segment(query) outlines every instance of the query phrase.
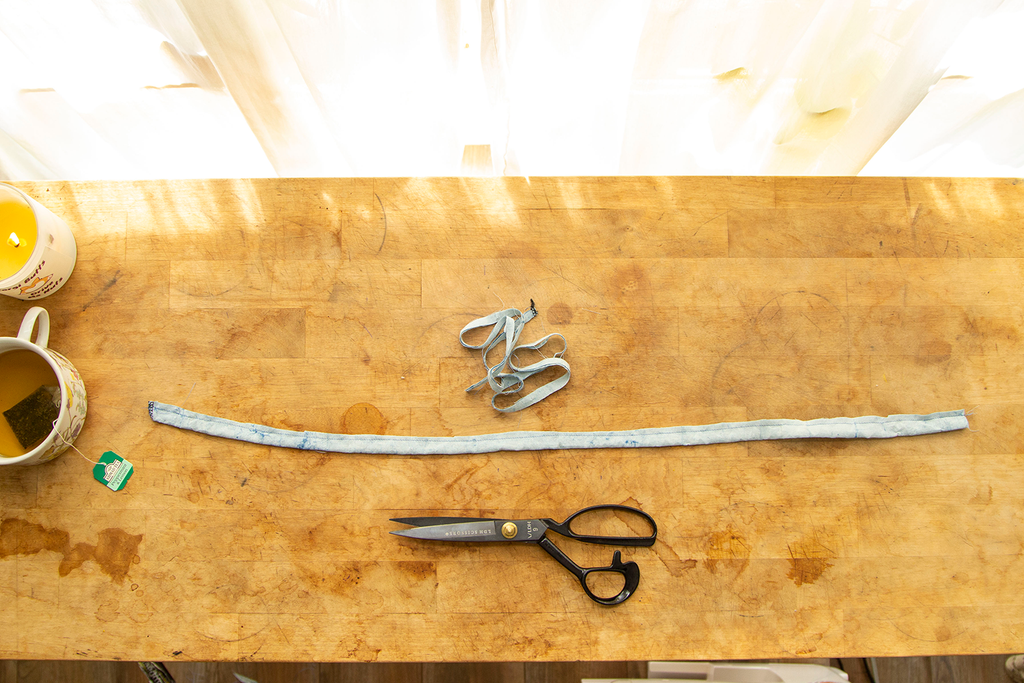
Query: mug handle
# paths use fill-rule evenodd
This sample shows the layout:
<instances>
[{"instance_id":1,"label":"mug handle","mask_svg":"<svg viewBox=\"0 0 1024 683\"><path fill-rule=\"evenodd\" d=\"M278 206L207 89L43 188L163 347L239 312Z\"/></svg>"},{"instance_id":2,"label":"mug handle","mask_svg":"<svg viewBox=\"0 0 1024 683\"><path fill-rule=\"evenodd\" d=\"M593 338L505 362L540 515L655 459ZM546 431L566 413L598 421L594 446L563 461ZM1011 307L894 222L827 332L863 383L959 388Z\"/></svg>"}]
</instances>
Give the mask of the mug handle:
<instances>
[{"instance_id":1,"label":"mug handle","mask_svg":"<svg viewBox=\"0 0 1024 683\"><path fill-rule=\"evenodd\" d=\"M43 307L32 307L26 313L21 324L17 337L22 340L29 341L34 344L43 348L47 347L49 332L49 318L48 313ZM38 320L38 330L34 343L30 339L33 329L36 325Z\"/></svg>"}]
</instances>

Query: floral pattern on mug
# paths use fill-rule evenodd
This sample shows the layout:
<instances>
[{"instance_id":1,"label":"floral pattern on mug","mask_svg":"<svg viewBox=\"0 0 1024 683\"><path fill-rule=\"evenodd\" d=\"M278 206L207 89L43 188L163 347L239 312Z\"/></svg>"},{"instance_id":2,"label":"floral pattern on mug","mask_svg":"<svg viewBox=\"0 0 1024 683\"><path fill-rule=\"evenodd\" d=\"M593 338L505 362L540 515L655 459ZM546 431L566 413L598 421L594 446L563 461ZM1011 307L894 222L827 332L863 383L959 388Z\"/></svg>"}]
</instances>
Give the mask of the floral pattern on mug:
<instances>
[{"instance_id":1,"label":"floral pattern on mug","mask_svg":"<svg viewBox=\"0 0 1024 683\"><path fill-rule=\"evenodd\" d=\"M57 425L60 438L55 439L53 444L40 456L39 462L45 462L55 458L64 452L80 433L84 425L87 408L87 398L83 380L75 367L61 354L51 349L44 349L45 353L49 354L61 370L62 387L67 410L65 417Z\"/></svg>"}]
</instances>

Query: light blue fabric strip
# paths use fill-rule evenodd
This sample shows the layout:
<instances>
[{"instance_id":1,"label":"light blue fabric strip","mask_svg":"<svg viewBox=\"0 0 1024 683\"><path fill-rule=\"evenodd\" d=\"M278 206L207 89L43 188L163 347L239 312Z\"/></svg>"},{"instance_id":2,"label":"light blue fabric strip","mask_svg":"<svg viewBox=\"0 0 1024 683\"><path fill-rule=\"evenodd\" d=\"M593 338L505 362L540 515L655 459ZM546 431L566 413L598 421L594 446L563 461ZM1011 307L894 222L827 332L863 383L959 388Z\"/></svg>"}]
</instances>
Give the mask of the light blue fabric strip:
<instances>
[{"instance_id":1,"label":"light blue fabric strip","mask_svg":"<svg viewBox=\"0 0 1024 683\"><path fill-rule=\"evenodd\" d=\"M537 312L531 299L531 308L524 312L514 308L506 309L472 321L463 328L459 335L460 343L466 348L480 351L487 373L486 377L467 388L467 392L473 391L487 383L494 393L491 399L491 406L499 412L507 413L515 412L531 406L564 387L569 381L571 374L569 365L562 357L567 349L567 342L562 334L552 333L531 344L518 345L518 339L525 325L536 316ZM523 389L528 378L552 367L560 368L565 371L556 378L507 406L499 407L496 402L498 397L518 393ZM562 348L554 356L524 367L518 367L515 363L515 353L521 350L539 350L555 337L562 341ZM486 340L480 345L469 344L464 338L468 331L493 326ZM505 354L501 361L492 366L488 365L487 355L504 340ZM505 366L509 368L509 372L504 371Z\"/></svg>"},{"instance_id":2,"label":"light blue fabric strip","mask_svg":"<svg viewBox=\"0 0 1024 683\"><path fill-rule=\"evenodd\" d=\"M506 451L687 446L765 440L821 438L843 439L858 438L888 438L929 434L966 429L969 423L963 410L940 412L924 415L865 416L854 418L823 418L806 421L791 419L773 419L704 425L600 432L511 432L472 436L438 437L418 437L383 435L355 435L289 431L260 425L243 423L205 415L162 403L149 402L149 413L155 422L210 435L266 445L307 450L353 454L430 455L477 454Z\"/></svg>"}]
</instances>

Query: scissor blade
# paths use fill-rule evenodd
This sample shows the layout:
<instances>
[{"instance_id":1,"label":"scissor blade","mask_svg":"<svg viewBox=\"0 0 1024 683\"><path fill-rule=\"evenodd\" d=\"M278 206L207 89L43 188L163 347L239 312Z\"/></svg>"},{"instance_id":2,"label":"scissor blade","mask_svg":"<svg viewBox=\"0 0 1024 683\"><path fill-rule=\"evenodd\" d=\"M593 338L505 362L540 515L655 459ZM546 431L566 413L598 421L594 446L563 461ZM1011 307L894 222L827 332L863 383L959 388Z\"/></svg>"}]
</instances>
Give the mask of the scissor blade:
<instances>
[{"instance_id":1,"label":"scissor blade","mask_svg":"<svg viewBox=\"0 0 1024 683\"><path fill-rule=\"evenodd\" d=\"M390 534L413 538L428 540L481 542L494 541L506 541L510 540L501 536L500 527L492 520L444 524L419 527L391 532Z\"/></svg>"},{"instance_id":2,"label":"scissor blade","mask_svg":"<svg viewBox=\"0 0 1024 683\"><path fill-rule=\"evenodd\" d=\"M491 521L487 518L451 517L423 517L392 518L391 521L418 527L433 526L448 524L455 524L473 522Z\"/></svg>"}]
</instances>

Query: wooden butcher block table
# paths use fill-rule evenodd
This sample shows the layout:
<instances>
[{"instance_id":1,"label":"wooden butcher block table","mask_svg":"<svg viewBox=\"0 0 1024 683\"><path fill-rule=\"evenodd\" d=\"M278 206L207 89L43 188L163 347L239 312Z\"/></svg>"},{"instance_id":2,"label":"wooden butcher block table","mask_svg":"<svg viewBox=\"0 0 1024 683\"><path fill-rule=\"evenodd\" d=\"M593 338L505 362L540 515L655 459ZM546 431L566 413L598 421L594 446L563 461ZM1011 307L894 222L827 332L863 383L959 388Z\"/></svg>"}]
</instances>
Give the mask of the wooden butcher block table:
<instances>
[{"instance_id":1,"label":"wooden butcher block table","mask_svg":"<svg viewBox=\"0 0 1024 683\"><path fill-rule=\"evenodd\" d=\"M79 246L77 269L64 289L40 302L51 314L50 345L78 366L88 391L88 418L76 445L91 460L112 449L136 466L127 488L115 494L92 479L92 465L72 451L40 467L0 467L0 653L3 657L187 660L404 661L631 660L913 655L1018 652L1024 642L1024 307L1024 185L1011 179L632 178L322 179L16 183L70 224ZM971 431L889 440L805 440L659 449L580 450L439 456L331 455L224 440L153 423L146 410L151 399L230 419L295 430L439 436L522 430L614 430L747 420L970 411ZM642 571L637 594L616 608L594 604L571 575L535 545L433 543L391 536L393 516L436 515L562 518L581 507L607 502L639 507L658 520L656 545L622 550ZM459 346L458 332L471 320L505 307L529 308L531 298L539 311L521 339L564 333L573 377L565 389L521 413L498 414L488 393L463 391L485 373L479 354ZM554 539L583 566L607 566L613 549ZM0 297L0 333L13 336L30 303Z\"/></svg>"}]
</instances>

